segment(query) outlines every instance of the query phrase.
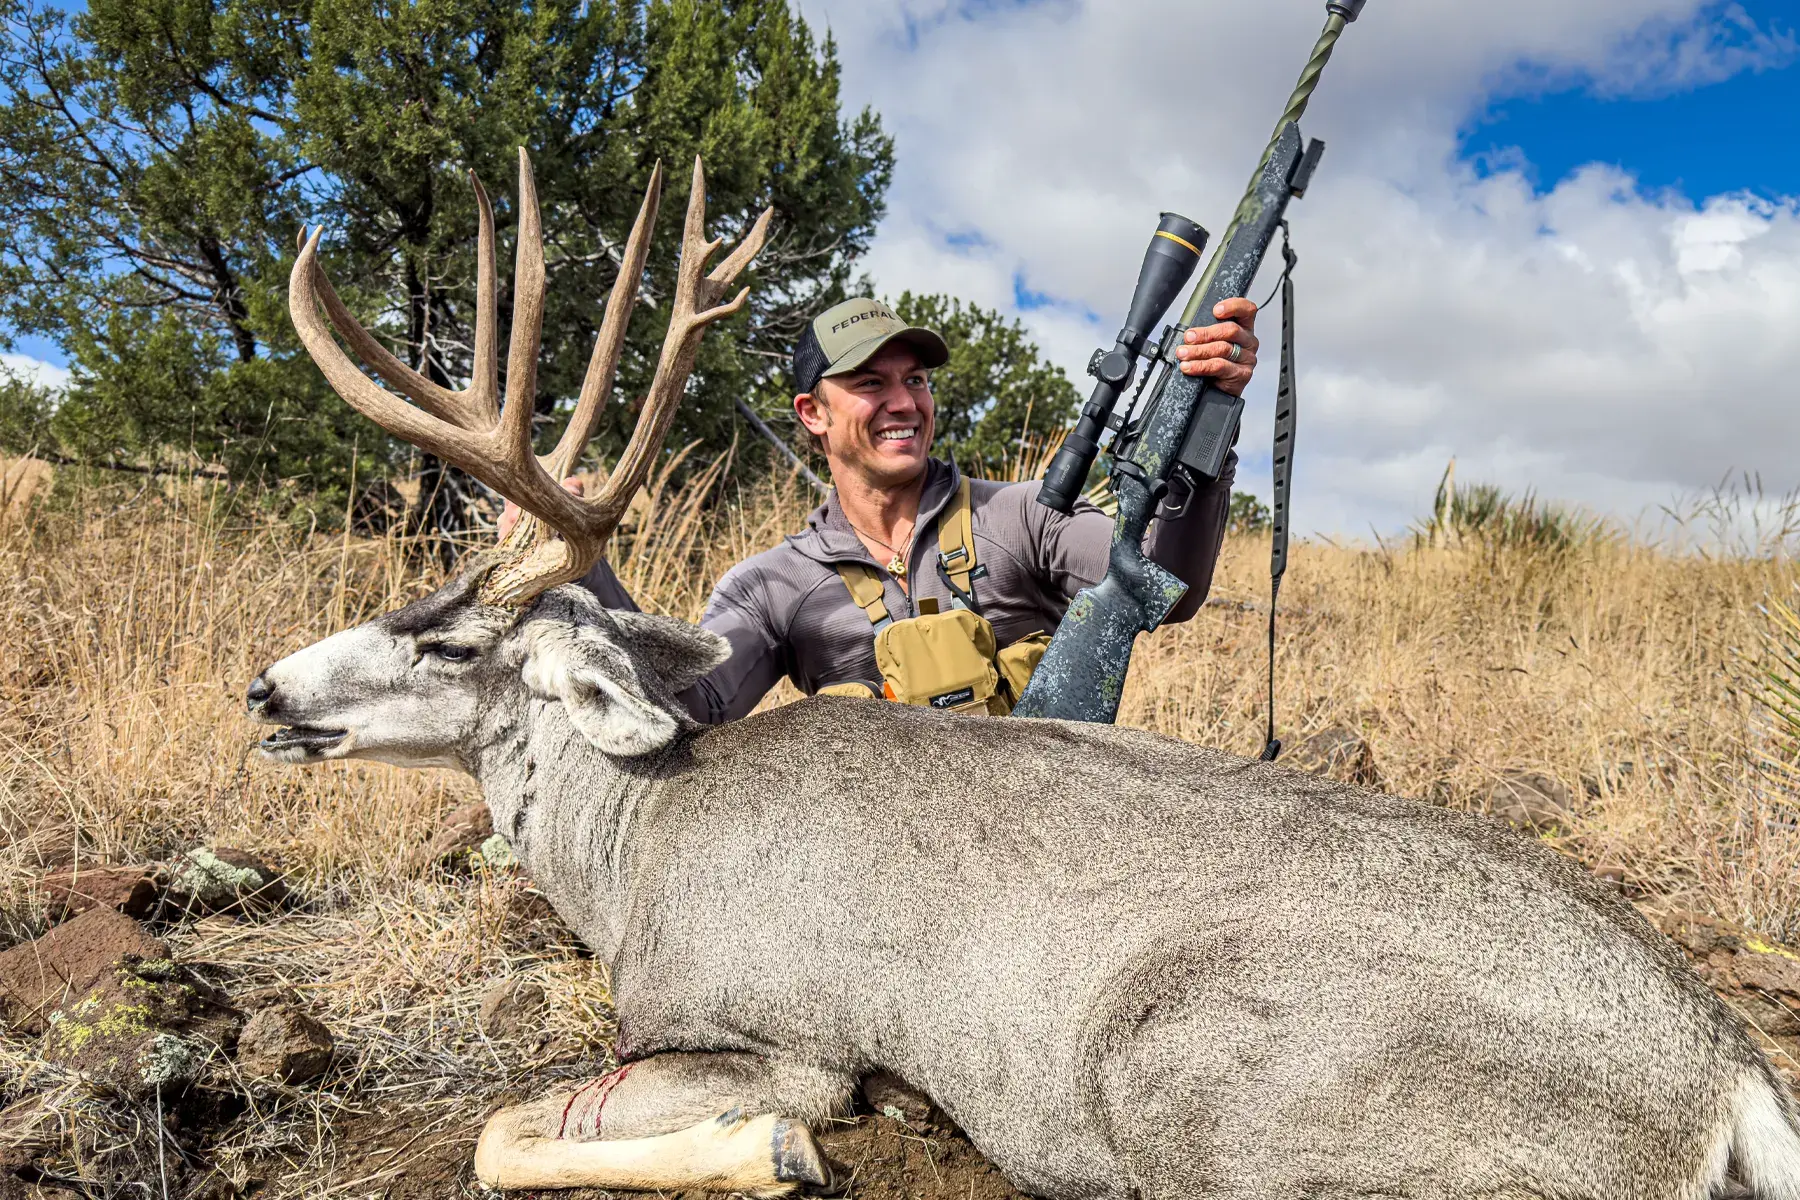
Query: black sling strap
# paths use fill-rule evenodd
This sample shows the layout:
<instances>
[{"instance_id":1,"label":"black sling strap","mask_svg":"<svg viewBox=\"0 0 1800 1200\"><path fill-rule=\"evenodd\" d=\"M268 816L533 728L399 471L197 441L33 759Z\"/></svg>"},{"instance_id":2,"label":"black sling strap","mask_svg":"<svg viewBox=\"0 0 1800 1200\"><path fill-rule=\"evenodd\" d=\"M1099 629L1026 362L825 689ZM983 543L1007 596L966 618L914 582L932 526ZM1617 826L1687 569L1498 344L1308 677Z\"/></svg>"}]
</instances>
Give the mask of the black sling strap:
<instances>
[{"instance_id":1,"label":"black sling strap","mask_svg":"<svg viewBox=\"0 0 1800 1200\"><path fill-rule=\"evenodd\" d=\"M1293 279L1297 256L1291 247L1287 223L1282 221L1284 269L1279 286L1283 308L1281 360L1275 416L1272 458L1273 472L1271 590L1268 618L1268 707L1266 744L1260 759L1275 762L1283 746L1276 736L1275 689L1276 609L1281 584L1287 565L1290 519L1289 512L1297 406L1294 372Z\"/></svg>"}]
</instances>

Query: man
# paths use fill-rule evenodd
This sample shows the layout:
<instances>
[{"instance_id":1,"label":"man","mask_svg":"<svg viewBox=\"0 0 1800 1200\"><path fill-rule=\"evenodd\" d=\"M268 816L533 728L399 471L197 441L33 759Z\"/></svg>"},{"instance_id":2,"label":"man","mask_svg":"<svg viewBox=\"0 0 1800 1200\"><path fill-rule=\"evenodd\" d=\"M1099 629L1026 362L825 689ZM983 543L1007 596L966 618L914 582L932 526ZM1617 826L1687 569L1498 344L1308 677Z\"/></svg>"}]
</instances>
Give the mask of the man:
<instances>
[{"instance_id":1,"label":"man","mask_svg":"<svg viewBox=\"0 0 1800 1200\"><path fill-rule=\"evenodd\" d=\"M732 657L683 696L697 721L716 723L744 717L784 674L808 695L831 685L861 682L880 688L869 612L858 605L837 568L855 563L879 576L885 614L898 621L916 615L922 598L951 607L951 580L939 567L938 521L957 494L962 479L954 464L929 457L935 418L928 371L947 362L949 350L937 332L908 326L880 302L857 298L832 307L811 321L794 353L795 411L829 462L834 491L808 518L806 529L731 569L718 583L700 623L731 643ZM1053 631L1076 592L1104 576L1113 520L1084 500L1067 516L1037 504L1038 482L1010 484L976 480L970 484L970 529L982 567L977 600L1001 647L1034 633ZM1185 621L1197 611L1209 588L1225 525L1236 461L1232 455L1219 479L1196 495L1171 495L1149 536L1149 556L1190 586L1169 621ZM1210 378L1231 395L1241 395L1256 365L1255 304L1239 298L1217 305L1214 325L1189 330L1177 353L1183 373ZM603 560L584 581L610 607L636 608ZM503 535L517 515L510 504L502 520Z\"/></svg>"}]
</instances>

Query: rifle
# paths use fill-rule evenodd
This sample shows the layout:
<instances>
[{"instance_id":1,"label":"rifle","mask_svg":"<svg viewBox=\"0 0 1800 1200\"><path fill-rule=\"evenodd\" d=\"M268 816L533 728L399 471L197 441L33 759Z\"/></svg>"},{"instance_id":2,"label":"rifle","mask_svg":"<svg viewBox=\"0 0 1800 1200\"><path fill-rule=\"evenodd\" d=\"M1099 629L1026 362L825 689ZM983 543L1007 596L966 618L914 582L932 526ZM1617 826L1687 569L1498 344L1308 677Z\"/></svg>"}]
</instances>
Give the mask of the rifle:
<instances>
[{"instance_id":1,"label":"rifle","mask_svg":"<svg viewBox=\"0 0 1800 1200\"><path fill-rule=\"evenodd\" d=\"M1181 373L1176 353L1187 327L1212 321L1212 309L1221 300L1246 296L1291 199L1304 193L1321 158L1323 142L1303 143L1297 126L1341 33L1358 16L1367 0L1327 0L1328 19L1228 228L1176 324L1146 348L1147 330L1189 277L1207 238L1204 229L1166 212L1150 244L1126 322L1112 351L1097 352L1088 368L1098 382L1078 421L1047 469L1038 502L1060 512L1069 512L1088 475L1105 431L1113 431L1111 482L1119 502L1107 574L1098 584L1078 592L1012 715L1110 723L1115 719L1136 636L1157 627L1188 590L1181 580L1143 555L1143 542L1150 519L1177 475L1191 492L1217 479L1236 438L1244 404L1206 380ZM1146 404L1120 411L1118 404L1145 353L1159 372Z\"/></svg>"}]
</instances>

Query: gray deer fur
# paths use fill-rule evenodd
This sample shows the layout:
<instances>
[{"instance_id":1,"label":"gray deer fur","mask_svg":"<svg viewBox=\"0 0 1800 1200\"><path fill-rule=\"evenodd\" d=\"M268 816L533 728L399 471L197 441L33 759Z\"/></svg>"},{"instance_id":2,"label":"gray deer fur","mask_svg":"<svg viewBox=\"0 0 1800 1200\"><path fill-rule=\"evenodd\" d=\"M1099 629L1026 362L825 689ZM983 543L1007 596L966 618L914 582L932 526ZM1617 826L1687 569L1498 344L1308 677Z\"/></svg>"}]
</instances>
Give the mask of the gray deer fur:
<instances>
[{"instance_id":1,"label":"gray deer fur","mask_svg":"<svg viewBox=\"0 0 1800 1200\"><path fill-rule=\"evenodd\" d=\"M949 716L875 701L815 698L717 728L697 729L672 697L724 654L719 638L676 620L604 610L579 587L554 588L521 615L476 601L479 566L431 597L283 659L252 685L252 713L286 729L263 744L269 757L296 762L342 757L457 766L479 779L495 820L546 896L612 972L621 1058L668 1064L659 1095L608 1119L608 1138L674 1131L734 1104L810 1122L846 1107L860 1079L887 1072L937 1103L1022 1190L1052 1198L1444 1197L1689 1200L1732 1193L1800 1200L1800 1142L1788 1093L1742 1027L1636 911L1570 861L1496 824L1125 728Z\"/></svg>"}]
</instances>

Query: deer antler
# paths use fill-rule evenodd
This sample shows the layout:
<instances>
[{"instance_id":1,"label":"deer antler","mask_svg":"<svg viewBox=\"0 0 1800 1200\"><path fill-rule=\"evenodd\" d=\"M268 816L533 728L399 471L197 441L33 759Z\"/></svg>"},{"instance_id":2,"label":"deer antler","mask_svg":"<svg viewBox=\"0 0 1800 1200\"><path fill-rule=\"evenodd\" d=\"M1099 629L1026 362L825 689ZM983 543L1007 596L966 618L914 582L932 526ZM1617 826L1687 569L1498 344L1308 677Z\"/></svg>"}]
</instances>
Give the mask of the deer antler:
<instances>
[{"instance_id":1,"label":"deer antler","mask_svg":"<svg viewBox=\"0 0 1800 1200\"><path fill-rule=\"evenodd\" d=\"M436 385L393 356L352 317L316 261L321 230L300 234L301 249L290 279L290 314L302 342L338 395L390 433L470 473L528 514L501 546L501 561L483 581L483 602L519 606L555 585L581 577L597 559L660 449L689 376L706 326L739 310L748 295L747 287L725 305L717 302L762 246L773 210L765 210L738 248L706 276L705 262L722 242L704 242L704 174L696 158L671 317L654 380L627 450L596 497L577 498L560 487L594 431L602 404L612 389L632 308L637 298L663 181L658 163L628 240L569 426L550 456L538 457L532 446L532 417L545 288L541 227L529 160L521 148L518 241L506 404L500 405L495 329L497 314L493 217L486 193L472 176L479 216L476 331L470 384L459 392ZM391 389L381 388L357 367L332 336L332 327Z\"/></svg>"}]
</instances>

